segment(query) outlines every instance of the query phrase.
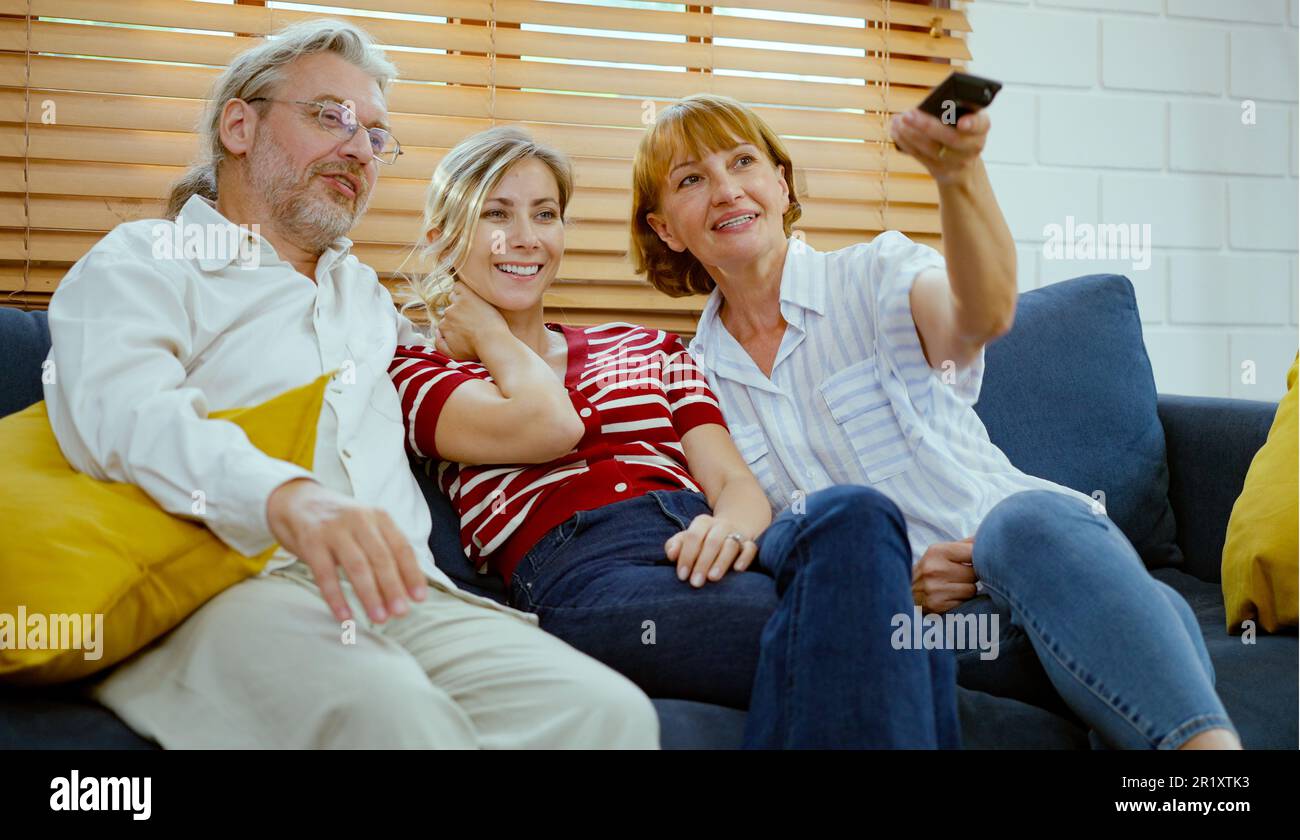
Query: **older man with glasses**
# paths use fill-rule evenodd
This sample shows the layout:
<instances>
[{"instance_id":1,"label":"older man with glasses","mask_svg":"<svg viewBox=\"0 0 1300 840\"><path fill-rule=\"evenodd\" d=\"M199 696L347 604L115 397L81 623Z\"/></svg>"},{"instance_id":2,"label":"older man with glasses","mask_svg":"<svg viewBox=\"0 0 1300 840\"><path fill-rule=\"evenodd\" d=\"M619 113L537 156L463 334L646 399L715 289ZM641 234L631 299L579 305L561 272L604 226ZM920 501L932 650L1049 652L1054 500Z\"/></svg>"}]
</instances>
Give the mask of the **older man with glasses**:
<instances>
[{"instance_id":1,"label":"older man with glasses","mask_svg":"<svg viewBox=\"0 0 1300 840\"><path fill-rule=\"evenodd\" d=\"M401 151L386 122L385 90L396 71L360 30L332 20L298 24L237 58L218 79L201 126L202 158L172 189L166 222L150 220L122 224L88 252L62 281L49 306L56 377L44 390L53 429L72 466L99 479L136 483L169 513L201 519L224 543L249 556L279 544L264 574L235 585L205 604L174 631L106 675L94 695L135 729L166 747L654 747L659 734L654 708L631 682L538 629L533 618L460 590L434 565L428 546L431 517L406 460L400 405L386 370L397 345L423 341L370 269L353 257L346 236L370 201L380 164L392 164ZM233 424L207 417L211 410L255 404L335 370L319 421L312 471L266 456ZM152 247L183 223L216 233L195 242L224 242L233 231L256 260L237 260L230 250L174 253ZM205 512L191 509L194 490L204 493Z\"/></svg>"}]
</instances>

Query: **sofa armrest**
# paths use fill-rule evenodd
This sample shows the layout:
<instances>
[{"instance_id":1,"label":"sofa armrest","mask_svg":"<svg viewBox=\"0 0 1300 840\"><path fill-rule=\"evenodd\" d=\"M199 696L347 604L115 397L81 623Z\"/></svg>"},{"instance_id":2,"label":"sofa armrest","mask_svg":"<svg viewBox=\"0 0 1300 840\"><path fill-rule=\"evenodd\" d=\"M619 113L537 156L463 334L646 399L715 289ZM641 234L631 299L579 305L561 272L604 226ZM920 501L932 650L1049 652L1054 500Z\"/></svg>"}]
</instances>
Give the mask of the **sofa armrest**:
<instances>
[{"instance_id":1,"label":"sofa armrest","mask_svg":"<svg viewBox=\"0 0 1300 840\"><path fill-rule=\"evenodd\" d=\"M1231 399L1179 396L1158 394L1158 414L1164 429L1170 478L1169 496L1177 524L1177 542L1185 557L1184 571L1204 581L1219 582L1222 551L1231 510L1242 489L1247 471L1255 454L1265 441L1277 408L1277 403Z\"/></svg>"}]
</instances>

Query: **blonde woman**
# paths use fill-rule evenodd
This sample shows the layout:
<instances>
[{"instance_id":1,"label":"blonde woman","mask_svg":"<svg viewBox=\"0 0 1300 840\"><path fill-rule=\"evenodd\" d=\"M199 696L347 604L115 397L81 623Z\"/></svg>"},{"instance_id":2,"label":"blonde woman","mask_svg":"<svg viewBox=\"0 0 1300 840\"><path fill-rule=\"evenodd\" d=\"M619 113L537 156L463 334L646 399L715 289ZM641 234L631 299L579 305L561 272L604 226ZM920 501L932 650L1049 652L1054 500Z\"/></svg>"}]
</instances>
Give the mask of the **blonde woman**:
<instances>
[{"instance_id":1,"label":"blonde woman","mask_svg":"<svg viewBox=\"0 0 1300 840\"><path fill-rule=\"evenodd\" d=\"M638 268L665 294L710 294L691 350L719 397L734 437L777 510L802 495L838 485L870 486L891 499L908 525L904 540L860 543L914 569L915 599L928 612L999 612L1004 635L1002 650L1023 650L1020 659L989 663L973 650L961 654L961 673L995 683L987 690L1037 701L1046 694L1116 748L1240 747L1239 741L1213 686L1213 672L1193 613L1177 592L1148 575L1131 544L1086 495L1018 471L990 441L974 409L983 371L983 346L1011 328L1016 296L1014 247L979 157L990 123L980 111L949 126L918 110L894 118L893 133L900 147L924 163L936 182L949 260L895 231L838 251L822 254L790 234L800 212L794 184L794 165L777 135L754 112L730 98L697 94L664 110L642 141L634 166L633 253ZM950 385L939 374L947 368L956 373Z\"/></svg>"},{"instance_id":2,"label":"blonde woman","mask_svg":"<svg viewBox=\"0 0 1300 840\"><path fill-rule=\"evenodd\" d=\"M867 488L834 488L807 498L805 512L772 519L770 506L729 436L715 398L676 335L621 322L580 329L543 321L543 295L557 275L564 248L564 215L574 188L567 160L515 128L498 128L469 138L446 156L433 176L425 219L427 254L437 267L413 285L414 298L437 320L435 345L400 347L390 371L399 392L411 455L434 462L440 485L461 517L461 542L470 561L505 580L513 606L537 614L543 628L626 674L651 694L749 707L746 742L749 746L957 746L953 659L941 652L892 649L891 617L912 609L903 520L881 495ZM858 549L864 530L892 548L877 555Z\"/></svg>"}]
</instances>

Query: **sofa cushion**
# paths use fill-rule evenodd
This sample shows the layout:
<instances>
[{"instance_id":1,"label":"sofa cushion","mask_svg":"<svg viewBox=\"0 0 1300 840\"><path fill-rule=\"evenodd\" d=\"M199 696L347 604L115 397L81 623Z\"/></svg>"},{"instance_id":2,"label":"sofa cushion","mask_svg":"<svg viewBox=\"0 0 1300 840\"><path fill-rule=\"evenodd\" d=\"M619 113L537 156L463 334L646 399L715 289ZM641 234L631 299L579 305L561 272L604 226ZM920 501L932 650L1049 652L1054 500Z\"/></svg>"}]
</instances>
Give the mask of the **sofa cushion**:
<instances>
[{"instance_id":1,"label":"sofa cushion","mask_svg":"<svg viewBox=\"0 0 1300 840\"><path fill-rule=\"evenodd\" d=\"M42 689L0 687L0 749L159 749L155 743L138 735L111 711L88 697L84 686L78 684Z\"/></svg>"},{"instance_id":2,"label":"sofa cushion","mask_svg":"<svg viewBox=\"0 0 1300 840\"><path fill-rule=\"evenodd\" d=\"M137 734L112 712L89 697L85 684L45 689L16 689L0 687L0 750L44 748L65 749L160 749L156 743ZM661 745L664 749L736 748L741 745L745 715L743 711L684 700L652 699L660 723Z\"/></svg>"},{"instance_id":3,"label":"sofa cushion","mask_svg":"<svg viewBox=\"0 0 1300 840\"><path fill-rule=\"evenodd\" d=\"M1277 403L1248 400L1198 397L1162 394L1158 401L1158 410L1165 434L1169 474L1169 498L1175 514L1178 543L1183 556L1182 570L1204 581L1219 582L1225 534L1230 513L1243 486L1250 463L1266 439L1276 413Z\"/></svg>"},{"instance_id":4,"label":"sofa cushion","mask_svg":"<svg viewBox=\"0 0 1300 840\"><path fill-rule=\"evenodd\" d=\"M956 695L964 749L1089 749L1088 733L1052 712L1012 699L958 687ZM736 749L742 747L746 713L740 710L686 700L657 698L653 701L659 715L662 749Z\"/></svg>"},{"instance_id":5,"label":"sofa cushion","mask_svg":"<svg viewBox=\"0 0 1300 840\"><path fill-rule=\"evenodd\" d=\"M1187 600L1197 618L1215 673L1215 689L1248 749L1296 749L1298 733L1296 712L1299 699L1298 695L1297 638L1293 630L1290 635L1260 634L1253 639L1225 634L1225 611L1219 584L1200 580L1176 569L1153 570L1153 576L1172 587Z\"/></svg>"},{"instance_id":6,"label":"sofa cushion","mask_svg":"<svg viewBox=\"0 0 1300 840\"><path fill-rule=\"evenodd\" d=\"M1297 493L1297 437L1300 424L1300 394L1297 379L1300 374L1300 355L1287 373L1288 391L1281 402L1266 441L1253 460L1246 477L1242 493L1235 504L1227 528L1222 564L1222 581L1228 632L1240 632L1245 620L1256 620L1259 626L1273 633L1281 627L1297 627L1297 595L1298 557L1297 528L1300 521L1300 500Z\"/></svg>"},{"instance_id":7,"label":"sofa cushion","mask_svg":"<svg viewBox=\"0 0 1300 840\"><path fill-rule=\"evenodd\" d=\"M48 354L50 341L45 311L27 312L13 308L0 306L0 359L5 361L0 366L0 417L16 412L33 404L43 398L41 378L43 362Z\"/></svg>"},{"instance_id":8,"label":"sofa cushion","mask_svg":"<svg viewBox=\"0 0 1300 840\"><path fill-rule=\"evenodd\" d=\"M0 665L0 681L31 685L68 681L116 664L180 623L206 601L239 581L261 572L276 546L247 557L224 543L202 523L169 514L136 485L95 479L69 466L52 431L43 401L0 420L0 486L22 490L0 494ZM226 420L242 429L252 444L270 456L311 470L319 418L329 374L253 407L211 412L209 418ZM29 621L40 634L39 642L24 646Z\"/></svg>"},{"instance_id":9,"label":"sofa cushion","mask_svg":"<svg viewBox=\"0 0 1300 840\"><path fill-rule=\"evenodd\" d=\"M1103 501L1110 518L1122 529L1149 567L1178 566L1183 559L1175 541L1176 527L1168 496L1169 481L1164 434L1157 412L1155 383L1144 344L1132 284L1119 275L1092 275L1055 284L1020 295L1013 331L986 348L986 370L976 410L993 441L1020 470L1073 488Z\"/></svg>"}]
</instances>

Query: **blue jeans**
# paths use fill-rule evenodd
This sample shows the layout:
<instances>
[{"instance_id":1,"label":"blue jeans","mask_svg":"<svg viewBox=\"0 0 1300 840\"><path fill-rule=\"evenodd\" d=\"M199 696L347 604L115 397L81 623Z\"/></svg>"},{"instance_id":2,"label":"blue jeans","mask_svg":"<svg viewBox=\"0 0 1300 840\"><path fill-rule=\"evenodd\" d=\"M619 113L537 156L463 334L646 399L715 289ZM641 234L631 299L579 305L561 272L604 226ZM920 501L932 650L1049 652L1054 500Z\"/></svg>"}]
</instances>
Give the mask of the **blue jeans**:
<instances>
[{"instance_id":1,"label":"blue jeans","mask_svg":"<svg viewBox=\"0 0 1300 840\"><path fill-rule=\"evenodd\" d=\"M972 562L985 592L957 607L956 613L999 614L1000 648L997 659L982 661L976 651L958 651L959 683L965 687L1022 700L1063 714L1089 727L1106 747L1174 749L1207 728L1234 729L1214 689L1214 673L1197 620L1185 600L1171 588L1150 576L1127 538L1111 520L1081 500L1051 491L1028 491L1012 495L992 508L976 532Z\"/></svg>"},{"instance_id":2,"label":"blue jeans","mask_svg":"<svg viewBox=\"0 0 1300 840\"><path fill-rule=\"evenodd\" d=\"M629 677L651 696L682 698L749 709L744 742L753 747L885 747L948 748L960 746L955 695L955 659L950 651L896 650L891 646L892 616L911 612L910 555L903 518L894 504L877 491L863 487L831 487L808 496L803 512L786 511L759 538L759 561L746 572L732 572L698 590L679 580L663 546L671 535L687 528L696 515L711 513L705 497L692 491L657 491L576 515L544 536L517 567L510 584L511 605L537 614L543 628Z\"/></svg>"}]
</instances>

